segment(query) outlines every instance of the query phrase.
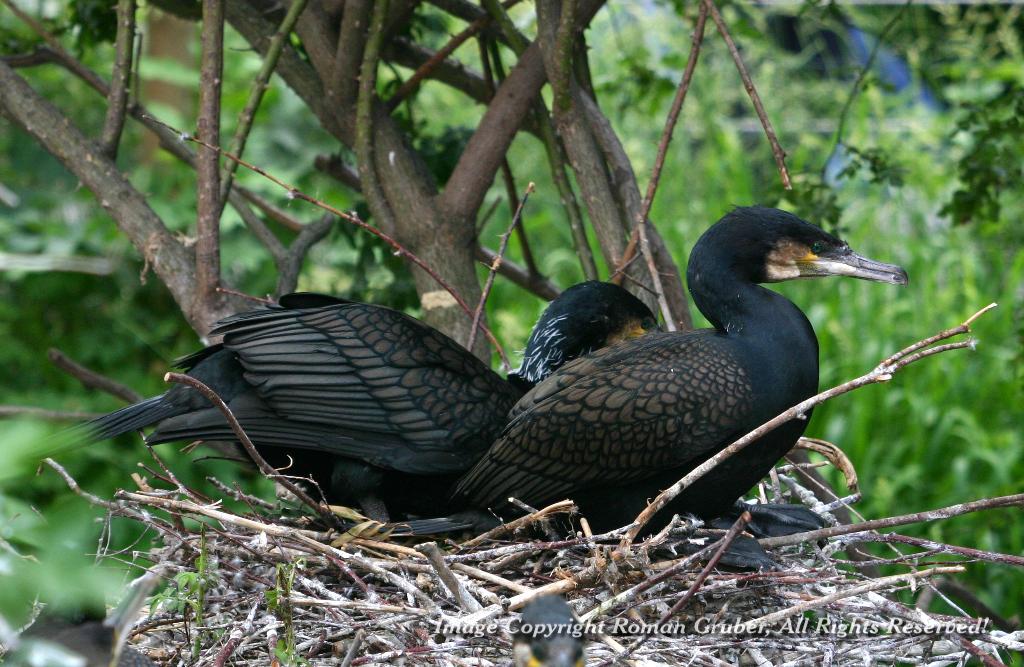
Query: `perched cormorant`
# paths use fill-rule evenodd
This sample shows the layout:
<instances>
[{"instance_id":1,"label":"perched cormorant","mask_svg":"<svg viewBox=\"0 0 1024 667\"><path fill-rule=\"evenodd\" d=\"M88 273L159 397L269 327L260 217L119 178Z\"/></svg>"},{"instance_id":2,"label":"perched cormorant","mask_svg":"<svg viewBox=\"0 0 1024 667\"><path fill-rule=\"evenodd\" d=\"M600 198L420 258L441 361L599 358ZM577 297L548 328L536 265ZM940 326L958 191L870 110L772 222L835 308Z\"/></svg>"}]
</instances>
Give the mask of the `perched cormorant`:
<instances>
[{"instance_id":1,"label":"perched cormorant","mask_svg":"<svg viewBox=\"0 0 1024 667\"><path fill-rule=\"evenodd\" d=\"M798 278L839 275L895 284L907 284L905 270L858 256L839 239L789 213L770 208L750 207L733 210L705 232L692 250L687 275L691 298L715 328L695 331L652 334L612 346L563 366L520 400L498 440L457 486L456 495L473 506L505 511L510 496L534 506L572 497L595 530L605 531L630 523L654 496L740 436L818 392L818 346L815 334L805 315L790 300L758 284ZM664 509L650 527L665 523L674 513L692 513L707 519L734 512L736 501L749 491L796 442L806 427L807 419L794 419L765 435L696 482ZM786 506L774 506L761 518L766 526L773 517L786 524ZM800 524L810 512L805 510L793 520Z\"/></svg>"},{"instance_id":2,"label":"perched cormorant","mask_svg":"<svg viewBox=\"0 0 1024 667\"><path fill-rule=\"evenodd\" d=\"M577 621L565 599L559 595L545 595L533 599L523 609L519 625L514 634L514 655L516 667L583 667L585 660L582 625Z\"/></svg>"},{"instance_id":3,"label":"perched cormorant","mask_svg":"<svg viewBox=\"0 0 1024 667\"><path fill-rule=\"evenodd\" d=\"M435 515L451 484L483 454L505 425L507 413L524 391L567 361L614 341L656 328L652 313L635 297L618 286L589 281L570 288L551 303L539 320L515 385L504 380L454 340L406 314L386 308L315 294L289 294L276 305L238 314L222 320L211 333L224 339L178 362L189 374L208 385L223 398L263 456L275 467L293 463L287 474L303 476L312 474L333 503L359 503L367 515L386 522L392 504L402 513ZM92 438L101 440L156 424L146 441L150 445L173 441L236 441L221 413L192 388L177 384L165 393L87 423Z\"/></svg>"}]
</instances>

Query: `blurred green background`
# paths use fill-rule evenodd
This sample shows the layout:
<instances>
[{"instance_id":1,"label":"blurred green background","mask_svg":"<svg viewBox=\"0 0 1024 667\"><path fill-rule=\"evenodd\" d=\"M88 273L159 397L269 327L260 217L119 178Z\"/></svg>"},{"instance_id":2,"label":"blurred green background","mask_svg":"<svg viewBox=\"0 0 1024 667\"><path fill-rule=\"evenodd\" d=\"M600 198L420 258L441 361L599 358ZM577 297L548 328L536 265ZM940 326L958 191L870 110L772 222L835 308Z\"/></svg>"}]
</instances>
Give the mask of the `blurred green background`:
<instances>
[{"instance_id":1,"label":"blurred green background","mask_svg":"<svg viewBox=\"0 0 1024 667\"><path fill-rule=\"evenodd\" d=\"M953 352L915 365L886 385L866 388L817 409L807 433L841 445L859 470L864 498L857 509L871 519L1021 491L1024 315L1024 179L1024 23L1019 5L838 7L729 5L723 9L788 157L796 189L784 193L769 148L727 51L711 25L651 215L682 268L699 233L733 205L756 203L786 207L844 236L860 253L904 266L912 279L906 288L835 279L777 286L806 311L821 339L822 387L862 374L895 349L957 323L991 301L1001 305L976 324L977 352ZM149 396L160 392L169 361L200 346L167 293L94 200L55 160L4 120L0 123L0 250L7 253L111 258L114 272L104 275L0 270L0 404L95 412L119 408L116 398L87 390L46 361L51 346ZM36 593L57 602L116 591L147 536L136 523L104 520L102 512L73 495L52 471L36 472L47 436L62 426L21 418L0 420L0 576L18 585L0 585L0 615L22 618ZM664 118L686 59L695 6L676 2L615 3L601 11L587 37L597 92L645 187ZM311 167L314 157L337 149L301 103L276 79L259 112L245 157L339 207L366 211L360 199ZM405 266L377 241L351 228L339 227L311 253L299 287L414 310L415 299ZM522 135L509 155L520 186L538 183L523 217L542 271L563 287L583 279L540 143ZM143 129L130 122L118 162L174 231L187 234L195 218L194 173L153 148ZM399 111L442 182L483 110L432 82ZM153 461L135 437L55 455L86 489L105 498ZM999 510L901 529L908 534L1014 554L1024 554L1024 527L1019 510ZM52 30L98 72L109 72L112 56L105 2L37 3ZM169 125L191 128L198 80L197 28L186 26L190 51L179 58L144 57L140 79L178 87L179 104L143 99ZM253 295L272 291L276 276L269 257L229 209L225 215L223 259L226 280ZM93 135L103 122L104 101L63 71L51 66L19 71ZM487 312L506 349L519 350L544 303L499 278ZM1005 617L1021 613L1024 571L975 563L963 581ZM229 31L224 96L224 128L232 129L260 63L237 34ZM185 483L212 492L204 476L236 477L270 495L269 486L221 462L202 462L165 446L159 452ZM317 218L315 211L254 174L241 173L239 180L305 221ZM425 4L418 11L419 38L437 47L462 28ZM497 206L480 233L484 244L495 247L510 218L502 187L494 187L484 207ZM9 13L0 10L0 43L5 54L29 51L36 41ZM101 575L83 575L98 547L123 554L101 561ZM876 38L885 35L854 99L850 94ZM408 70L381 68L381 88L394 87ZM532 7L522 6L513 15L533 35ZM467 45L455 55L476 67L475 48ZM834 151L840 118L845 119L840 151ZM514 240L509 255L521 259Z\"/></svg>"}]
</instances>

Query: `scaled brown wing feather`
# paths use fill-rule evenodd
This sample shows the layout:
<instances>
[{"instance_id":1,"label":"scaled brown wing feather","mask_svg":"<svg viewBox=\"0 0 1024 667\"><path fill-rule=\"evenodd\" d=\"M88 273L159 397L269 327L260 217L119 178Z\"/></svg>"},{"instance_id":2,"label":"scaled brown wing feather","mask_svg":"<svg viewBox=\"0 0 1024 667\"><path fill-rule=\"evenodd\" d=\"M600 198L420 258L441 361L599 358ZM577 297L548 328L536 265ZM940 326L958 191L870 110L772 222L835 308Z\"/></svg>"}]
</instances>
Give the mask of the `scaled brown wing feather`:
<instances>
[{"instance_id":1,"label":"scaled brown wing feather","mask_svg":"<svg viewBox=\"0 0 1024 667\"><path fill-rule=\"evenodd\" d=\"M416 455L438 451L460 454L463 467L469 462L472 451L486 448L504 425L504 416L519 395L504 380L450 338L402 313L377 306L351 303L296 310L281 308L246 313L224 320L212 333L223 334L223 347L234 352L245 370L245 378L270 410L285 419L326 429L345 441L344 454L379 462L392 446L397 470L416 465ZM365 452L360 452L360 443L365 441Z\"/></svg>"},{"instance_id":2,"label":"scaled brown wing feather","mask_svg":"<svg viewBox=\"0 0 1024 667\"><path fill-rule=\"evenodd\" d=\"M750 387L743 372L720 346L707 345L712 332L683 334L651 334L641 339L625 342L564 367L521 399L514 410L515 416L482 460L463 479L456 491L478 506L499 506L511 495L535 506L572 496L575 490L633 482L704 458L738 430L739 423L750 402Z\"/></svg>"}]
</instances>

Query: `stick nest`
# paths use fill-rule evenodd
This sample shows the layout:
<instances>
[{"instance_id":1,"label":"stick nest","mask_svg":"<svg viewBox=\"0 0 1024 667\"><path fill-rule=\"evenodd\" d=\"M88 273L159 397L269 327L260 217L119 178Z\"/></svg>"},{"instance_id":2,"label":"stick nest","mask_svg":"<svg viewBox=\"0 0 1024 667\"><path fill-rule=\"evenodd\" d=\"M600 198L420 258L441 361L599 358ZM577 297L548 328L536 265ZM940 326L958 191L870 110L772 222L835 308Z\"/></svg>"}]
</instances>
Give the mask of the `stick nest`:
<instances>
[{"instance_id":1,"label":"stick nest","mask_svg":"<svg viewBox=\"0 0 1024 667\"><path fill-rule=\"evenodd\" d=\"M115 501L100 501L112 514L145 523L157 531L162 546L144 555L170 584L154 600L150 614L135 623L130 642L163 665L368 665L508 665L512 657L512 636L522 607L538 594L562 593L574 609L585 635L588 664L683 665L766 664L963 664L972 657L994 665L1009 651L1024 650L1024 632L962 611L953 617L924 611L925 601L943 595L941 584L963 570L959 563L990 559L980 550L971 559L936 545L907 555L893 546L887 558L865 557L856 562L838 556L855 541L872 541L870 532L769 549L781 569L756 573L704 568L709 556L720 550L724 531L705 529L698 520L678 517L657 535L635 544L624 557L615 551L624 530L601 535L569 534L565 525L582 526L568 501L547 508L493 539L417 544L382 533L379 524L365 523L347 533L324 530L321 519L291 513L218 483L223 495L245 511L228 511L223 501L202 497L171 478L178 488L119 492ZM814 496L785 474L775 474L766 488L779 499L780 476L797 498ZM683 595L687 602L656 632L652 630ZM824 514L844 504L808 504ZM897 574L878 576L879 565Z\"/></svg>"}]
</instances>

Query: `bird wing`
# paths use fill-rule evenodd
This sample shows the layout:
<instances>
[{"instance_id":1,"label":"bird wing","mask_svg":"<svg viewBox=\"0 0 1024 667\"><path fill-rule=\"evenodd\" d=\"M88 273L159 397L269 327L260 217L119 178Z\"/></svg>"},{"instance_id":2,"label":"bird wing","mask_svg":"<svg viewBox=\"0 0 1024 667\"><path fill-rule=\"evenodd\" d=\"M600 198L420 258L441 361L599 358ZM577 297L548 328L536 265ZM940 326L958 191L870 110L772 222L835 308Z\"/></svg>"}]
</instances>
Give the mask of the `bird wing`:
<instances>
[{"instance_id":1,"label":"bird wing","mask_svg":"<svg viewBox=\"0 0 1024 667\"><path fill-rule=\"evenodd\" d=\"M223 334L223 347L235 353L244 370L244 377L267 407L298 430L306 426L319 434L326 430L346 442L343 453L386 464L401 470L416 464L410 462L415 456L428 457L433 451L449 459L452 452L467 454L456 463L464 469L473 460L468 454L485 449L501 429L518 393L473 355L445 335L404 314L387 308L357 303L330 303L319 307L279 307L239 314L222 321L212 334ZM303 305L311 303L306 297L298 302Z\"/></svg>"},{"instance_id":2,"label":"bird wing","mask_svg":"<svg viewBox=\"0 0 1024 667\"><path fill-rule=\"evenodd\" d=\"M512 495L534 506L571 496L575 490L637 481L672 468L697 464L739 433L752 399L748 378L727 346L721 345L712 330L680 334L653 334L617 345L597 354L567 365L521 399L508 426L480 462L461 480L456 492L480 507L499 505Z\"/></svg>"}]
</instances>

